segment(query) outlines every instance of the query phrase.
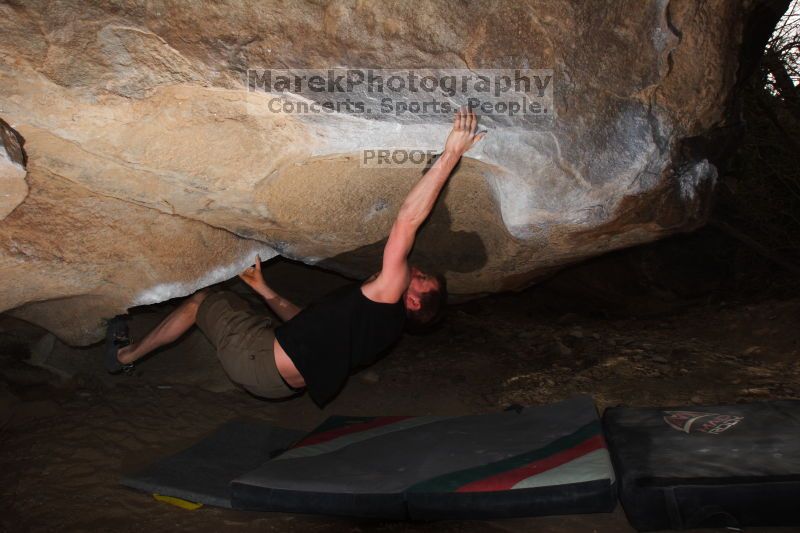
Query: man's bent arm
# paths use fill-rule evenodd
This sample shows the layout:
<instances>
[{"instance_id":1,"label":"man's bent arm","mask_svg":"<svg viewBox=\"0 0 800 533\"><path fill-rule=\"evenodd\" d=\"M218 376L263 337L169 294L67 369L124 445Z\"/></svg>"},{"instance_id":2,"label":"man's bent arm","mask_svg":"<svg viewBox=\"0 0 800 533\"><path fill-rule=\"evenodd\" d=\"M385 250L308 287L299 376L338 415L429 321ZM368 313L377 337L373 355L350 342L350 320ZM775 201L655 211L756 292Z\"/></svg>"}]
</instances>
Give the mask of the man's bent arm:
<instances>
[{"instance_id":1,"label":"man's bent arm","mask_svg":"<svg viewBox=\"0 0 800 533\"><path fill-rule=\"evenodd\" d=\"M267 304L272 310L282 321L287 322L302 310L299 307L282 297L265 283L261 270L261 261L260 256L256 255L254 266L248 268L238 276L264 299Z\"/></svg>"},{"instance_id":2,"label":"man's bent arm","mask_svg":"<svg viewBox=\"0 0 800 533\"><path fill-rule=\"evenodd\" d=\"M262 297L270 308L283 322L287 322L301 311L303 309L281 296L265 284L264 286L257 289L256 290Z\"/></svg>"}]
</instances>

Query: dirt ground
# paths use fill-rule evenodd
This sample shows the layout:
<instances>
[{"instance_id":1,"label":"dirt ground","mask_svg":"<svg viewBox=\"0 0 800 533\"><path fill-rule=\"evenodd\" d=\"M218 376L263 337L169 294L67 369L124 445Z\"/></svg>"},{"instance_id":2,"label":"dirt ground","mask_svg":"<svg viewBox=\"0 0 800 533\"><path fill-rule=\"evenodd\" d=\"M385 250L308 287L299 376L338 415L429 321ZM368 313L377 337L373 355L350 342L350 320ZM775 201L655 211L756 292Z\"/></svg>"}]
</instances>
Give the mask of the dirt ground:
<instances>
[{"instance_id":1,"label":"dirt ground","mask_svg":"<svg viewBox=\"0 0 800 533\"><path fill-rule=\"evenodd\" d=\"M472 522L404 523L369 522L335 518L231 511L209 507L187 512L118 485L119 476L196 441L229 419L246 416L309 431L329 415L466 414L493 412L512 404L543 404L582 393L592 395L601 411L608 406L723 404L755 400L800 398L800 297L779 292L729 299L714 297L670 313L647 317L606 317L557 312L542 307L542 294L529 290L518 294L498 295L453 306L445 325L427 337L405 337L391 353L372 368L352 377L341 396L321 411L305 395L277 403L258 400L229 385L202 334L196 332L140 364L134 376L107 376L102 369L100 347L75 350L33 328L6 319L1 323L2 351L0 358L0 531L350 531L456 531L631 532L621 507L611 514ZM265 271L282 292L303 304L343 280L311 270L276 264ZM144 331L170 308L166 305L134 312L133 333Z\"/></svg>"}]
</instances>

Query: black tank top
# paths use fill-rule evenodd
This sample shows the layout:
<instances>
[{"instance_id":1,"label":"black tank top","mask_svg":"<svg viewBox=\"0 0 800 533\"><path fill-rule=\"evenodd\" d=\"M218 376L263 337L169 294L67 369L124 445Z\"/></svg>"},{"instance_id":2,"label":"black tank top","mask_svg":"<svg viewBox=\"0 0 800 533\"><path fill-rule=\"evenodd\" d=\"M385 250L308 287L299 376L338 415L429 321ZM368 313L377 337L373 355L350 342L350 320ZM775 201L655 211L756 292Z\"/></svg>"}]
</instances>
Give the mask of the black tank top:
<instances>
[{"instance_id":1,"label":"black tank top","mask_svg":"<svg viewBox=\"0 0 800 533\"><path fill-rule=\"evenodd\" d=\"M375 302L363 295L359 284L348 285L336 290L304 309L289 321L275 329L276 338L305 380L307 389L314 402L321 407L328 403L341 389L351 372L376 361L402 334L406 315L402 299L393 304Z\"/></svg>"}]
</instances>

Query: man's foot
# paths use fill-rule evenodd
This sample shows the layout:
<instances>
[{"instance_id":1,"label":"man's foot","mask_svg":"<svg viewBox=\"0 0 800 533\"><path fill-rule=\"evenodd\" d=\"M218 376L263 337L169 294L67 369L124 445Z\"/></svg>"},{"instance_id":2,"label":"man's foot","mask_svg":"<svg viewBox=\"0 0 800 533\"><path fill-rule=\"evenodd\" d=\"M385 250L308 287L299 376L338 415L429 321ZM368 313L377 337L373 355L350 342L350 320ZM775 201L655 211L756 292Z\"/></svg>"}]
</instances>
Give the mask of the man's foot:
<instances>
[{"instance_id":1,"label":"man's foot","mask_svg":"<svg viewBox=\"0 0 800 533\"><path fill-rule=\"evenodd\" d=\"M106 340L105 355L104 362L107 371L112 374L117 374L122 372L129 373L133 370L134 364L126 364L119 361L118 356L119 349L130 344L131 342L125 318L121 315L115 317L108 322Z\"/></svg>"}]
</instances>

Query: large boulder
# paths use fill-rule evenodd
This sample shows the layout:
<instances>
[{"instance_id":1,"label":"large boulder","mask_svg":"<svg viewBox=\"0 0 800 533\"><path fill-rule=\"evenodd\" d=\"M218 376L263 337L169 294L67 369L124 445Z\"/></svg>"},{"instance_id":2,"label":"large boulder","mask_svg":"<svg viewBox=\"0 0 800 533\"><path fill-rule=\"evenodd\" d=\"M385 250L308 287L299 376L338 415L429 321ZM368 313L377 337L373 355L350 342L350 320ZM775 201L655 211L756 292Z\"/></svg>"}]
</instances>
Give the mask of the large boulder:
<instances>
[{"instance_id":1,"label":"large boulder","mask_svg":"<svg viewBox=\"0 0 800 533\"><path fill-rule=\"evenodd\" d=\"M332 113L313 115L277 113L265 104L272 94L249 90L247 69L355 67L465 69L551 68L553 117L544 123L485 116L486 137L462 162L420 236L413 260L446 273L452 293L467 295L525 287L560 267L614 249L635 245L703 224L717 173L714 163L695 141L727 124L751 16L764 1L635 0L606 3L528 0L454 4L447 0L423 2L228 2L27 0L0 4L0 115L25 138L29 194L0 221L0 308L49 329L71 344L85 344L101 339L103 319L131 307L173 298L231 277L258 253L265 259L279 254L355 276L367 276L379 267L381 246L405 195L421 174L421 168L370 169L358 159L365 148L440 150L449 127L445 119Z\"/></svg>"}]
</instances>

